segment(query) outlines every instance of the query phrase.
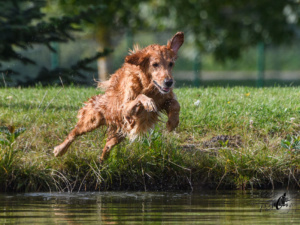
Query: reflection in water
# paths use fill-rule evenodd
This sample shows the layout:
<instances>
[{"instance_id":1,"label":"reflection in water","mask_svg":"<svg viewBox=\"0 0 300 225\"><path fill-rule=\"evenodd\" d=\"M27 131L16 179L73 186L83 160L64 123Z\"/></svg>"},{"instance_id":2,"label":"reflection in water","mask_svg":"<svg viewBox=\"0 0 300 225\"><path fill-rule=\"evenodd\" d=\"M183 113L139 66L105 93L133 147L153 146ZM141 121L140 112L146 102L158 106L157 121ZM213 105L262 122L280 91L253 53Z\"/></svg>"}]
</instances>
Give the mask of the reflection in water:
<instances>
[{"instance_id":1,"label":"reflection in water","mask_svg":"<svg viewBox=\"0 0 300 225\"><path fill-rule=\"evenodd\" d=\"M4 194L0 195L0 224L40 224L44 223L55 224L184 224L254 224L300 224L300 198L298 192L286 193L291 199L289 206L278 210L272 207L272 203L276 197L282 195L282 192L260 192L220 191L218 192L188 193L160 192L155 193L135 192L116 192L74 193L70 194L66 193L47 193L13 194L14 195Z\"/></svg>"}]
</instances>

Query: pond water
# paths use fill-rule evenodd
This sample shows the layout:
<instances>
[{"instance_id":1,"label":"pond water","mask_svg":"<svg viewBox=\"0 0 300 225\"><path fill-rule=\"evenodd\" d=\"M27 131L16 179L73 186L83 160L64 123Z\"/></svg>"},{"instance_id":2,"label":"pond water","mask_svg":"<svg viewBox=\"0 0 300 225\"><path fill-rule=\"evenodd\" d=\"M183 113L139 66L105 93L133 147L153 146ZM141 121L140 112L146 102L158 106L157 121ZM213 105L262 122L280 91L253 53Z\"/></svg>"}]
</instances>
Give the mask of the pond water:
<instances>
[{"instance_id":1,"label":"pond water","mask_svg":"<svg viewBox=\"0 0 300 225\"><path fill-rule=\"evenodd\" d=\"M272 191L248 191L244 192L240 191L208 191L196 193L160 192L96 192L74 193L38 193L16 194L0 194L0 224L236 224L240 225L245 224L300 224L300 191L287 192L286 196L290 201L287 202L288 206L283 206L279 209L270 205L272 201L277 202L277 199L284 194L284 191L270 192Z\"/></svg>"}]
</instances>

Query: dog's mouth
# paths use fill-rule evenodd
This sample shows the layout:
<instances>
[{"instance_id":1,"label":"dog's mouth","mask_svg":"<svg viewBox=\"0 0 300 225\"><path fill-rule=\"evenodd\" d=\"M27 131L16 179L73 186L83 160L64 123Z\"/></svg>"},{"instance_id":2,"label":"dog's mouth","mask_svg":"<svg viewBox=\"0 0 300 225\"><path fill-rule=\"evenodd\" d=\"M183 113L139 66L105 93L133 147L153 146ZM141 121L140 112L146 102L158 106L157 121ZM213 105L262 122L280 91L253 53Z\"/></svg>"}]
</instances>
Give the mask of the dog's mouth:
<instances>
[{"instance_id":1,"label":"dog's mouth","mask_svg":"<svg viewBox=\"0 0 300 225\"><path fill-rule=\"evenodd\" d=\"M171 88L169 87L163 87L158 84L154 79L153 82L160 92L164 94L169 93Z\"/></svg>"}]
</instances>

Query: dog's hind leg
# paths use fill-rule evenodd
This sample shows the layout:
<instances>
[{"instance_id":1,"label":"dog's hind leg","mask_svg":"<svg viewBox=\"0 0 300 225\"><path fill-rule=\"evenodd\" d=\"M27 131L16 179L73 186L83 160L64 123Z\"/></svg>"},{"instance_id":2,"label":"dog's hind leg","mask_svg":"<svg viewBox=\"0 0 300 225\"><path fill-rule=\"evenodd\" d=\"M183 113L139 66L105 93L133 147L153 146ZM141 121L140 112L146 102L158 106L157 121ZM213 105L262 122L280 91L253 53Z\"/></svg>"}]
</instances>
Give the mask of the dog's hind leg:
<instances>
[{"instance_id":1,"label":"dog's hind leg","mask_svg":"<svg viewBox=\"0 0 300 225\"><path fill-rule=\"evenodd\" d=\"M76 126L75 127L69 134L62 144L59 145L55 147L53 152L56 157L61 156L65 154L68 148L75 139L76 137L93 130L106 123L105 119L102 113L97 110L92 103L92 101L90 101L79 112L78 116L79 120Z\"/></svg>"},{"instance_id":2,"label":"dog's hind leg","mask_svg":"<svg viewBox=\"0 0 300 225\"><path fill-rule=\"evenodd\" d=\"M103 149L102 154L100 158L100 163L102 163L109 155L110 151L112 148L123 140L124 140L124 137L120 135L116 134L114 135L112 135L108 137L105 147Z\"/></svg>"}]
</instances>

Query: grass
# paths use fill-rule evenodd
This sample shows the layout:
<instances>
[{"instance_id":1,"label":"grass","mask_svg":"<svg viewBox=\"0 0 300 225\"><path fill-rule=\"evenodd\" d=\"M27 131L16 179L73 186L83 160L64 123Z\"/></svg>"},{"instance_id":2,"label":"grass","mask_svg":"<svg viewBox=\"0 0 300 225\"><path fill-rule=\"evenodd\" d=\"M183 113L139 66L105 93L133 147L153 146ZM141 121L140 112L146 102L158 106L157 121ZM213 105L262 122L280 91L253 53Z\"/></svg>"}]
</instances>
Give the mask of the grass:
<instances>
[{"instance_id":1,"label":"grass","mask_svg":"<svg viewBox=\"0 0 300 225\"><path fill-rule=\"evenodd\" d=\"M175 90L181 106L180 125L173 133L166 133L164 123L159 123L153 133L146 139L131 143L127 140L114 148L108 160L102 166L98 162L100 153L105 141L105 129L99 129L78 138L73 144L66 155L60 158L55 158L52 153L53 147L61 142L76 123L77 111L89 97L100 92L93 88L63 87L34 88L0 88L0 126L13 126L27 129L13 143L0 145L0 191L51 191L116 190L181 190L205 188L219 189L224 188L238 189L255 188L300 188L300 154L291 147L285 149L281 143L289 136L296 137L300 135L300 107L299 103L300 87L278 87L257 89L248 87L222 88L179 88ZM166 122L166 116L161 119Z\"/></svg>"}]
</instances>

